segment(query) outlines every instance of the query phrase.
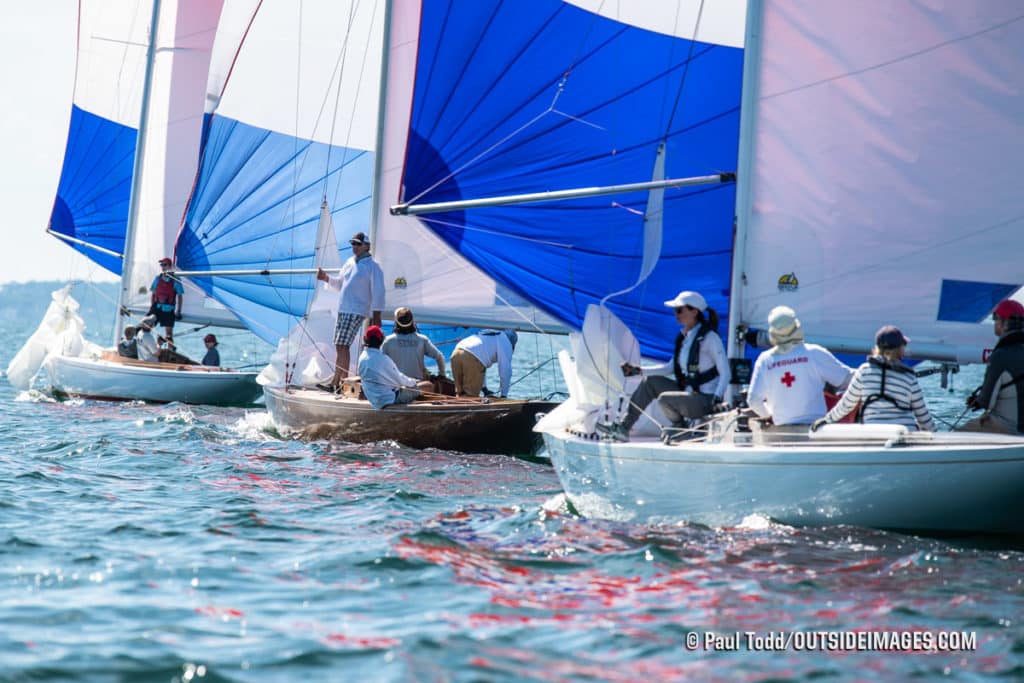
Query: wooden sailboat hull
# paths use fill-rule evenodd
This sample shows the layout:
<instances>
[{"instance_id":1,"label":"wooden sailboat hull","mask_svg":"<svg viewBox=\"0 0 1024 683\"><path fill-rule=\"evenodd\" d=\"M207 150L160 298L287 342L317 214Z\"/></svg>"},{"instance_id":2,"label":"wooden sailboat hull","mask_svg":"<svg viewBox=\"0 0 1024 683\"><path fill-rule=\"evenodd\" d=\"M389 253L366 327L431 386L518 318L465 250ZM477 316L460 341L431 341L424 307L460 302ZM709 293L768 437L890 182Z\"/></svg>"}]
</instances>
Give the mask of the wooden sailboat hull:
<instances>
[{"instance_id":1,"label":"wooden sailboat hull","mask_svg":"<svg viewBox=\"0 0 1024 683\"><path fill-rule=\"evenodd\" d=\"M258 399L262 391L254 372L238 372L225 369L214 369L168 363L147 363L143 362L54 356L46 361L46 368L55 392L71 396L117 400L138 400L158 402L181 402L193 404L232 405L248 405Z\"/></svg>"},{"instance_id":2,"label":"wooden sailboat hull","mask_svg":"<svg viewBox=\"0 0 1024 683\"><path fill-rule=\"evenodd\" d=\"M539 437L532 431L537 414L553 409L558 404L549 402L501 399L457 399L433 401L417 401L410 404L391 406L381 410L373 408L367 401L335 395L319 390L294 387L264 387L267 408L276 426L285 432L309 439L337 439L358 443L393 440L413 448L433 448L475 453L532 454L540 443Z\"/></svg>"},{"instance_id":3,"label":"wooden sailboat hull","mask_svg":"<svg viewBox=\"0 0 1024 683\"><path fill-rule=\"evenodd\" d=\"M902 530L1024 534L1024 438L937 432L930 443L901 446L808 443L791 447L722 443L667 446L656 440L636 440L626 443L595 441L557 432L544 434L547 450L569 500L584 515L654 523L688 521L715 526L733 526L755 512L790 525L851 525Z\"/></svg>"}]
</instances>

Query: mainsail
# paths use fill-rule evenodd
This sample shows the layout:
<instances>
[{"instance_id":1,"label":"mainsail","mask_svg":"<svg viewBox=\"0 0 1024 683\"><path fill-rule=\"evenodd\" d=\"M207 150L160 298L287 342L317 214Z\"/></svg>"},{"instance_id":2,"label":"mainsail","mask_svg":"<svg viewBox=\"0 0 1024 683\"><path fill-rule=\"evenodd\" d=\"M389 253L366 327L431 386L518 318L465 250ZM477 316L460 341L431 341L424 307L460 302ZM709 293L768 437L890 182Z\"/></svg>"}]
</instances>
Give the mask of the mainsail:
<instances>
[{"instance_id":1,"label":"mainsail","mask_svg":"<svg viewBox=\"0 0 1024 683\"><path fill-rule=\"evenodd\" d=\"M1018 173L1024 153L1024 14L1018 2L995 0L978 5L951 1L926 4L877 0L853 5L809 0L757 3L750 17L759 24L760 43L748 46L753 67L743 116L749 115L740 180L737 290L739 322L762 327L772 306L785 303L797 311L809 338L836 348L867 350L881 324L897 324L913 340L908 349L914 356L977 363L994 339L988 315L1001 298L1021 295L1024 267L1016 256L1024 230L1024 200Z\"/></svg>"}]
</instances>

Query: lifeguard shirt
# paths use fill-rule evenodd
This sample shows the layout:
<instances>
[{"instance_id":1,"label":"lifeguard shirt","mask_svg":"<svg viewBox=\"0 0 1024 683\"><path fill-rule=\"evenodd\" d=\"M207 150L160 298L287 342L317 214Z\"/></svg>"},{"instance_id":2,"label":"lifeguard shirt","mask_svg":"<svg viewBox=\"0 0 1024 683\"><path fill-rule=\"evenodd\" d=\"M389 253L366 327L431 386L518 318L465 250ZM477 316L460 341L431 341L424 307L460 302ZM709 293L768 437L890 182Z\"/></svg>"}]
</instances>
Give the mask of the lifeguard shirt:
<instances>
[{"instance_id":1,"label":"lifeguard shirt","mask_svg":"<svg viewBox=\"0 0 1024 683\"><path fill-rule=\"evenodd\" d=\"M824 416L827 411L823 393L826 382L838 388L845 387L854 371L841 362L822 346L804 343L796 346L785 353L774 353L772 349L761 353L754 366L748 393L748 405L761 417L771 417L776 425L795 424L809 424Z\"/></svg>"}]
</instances>

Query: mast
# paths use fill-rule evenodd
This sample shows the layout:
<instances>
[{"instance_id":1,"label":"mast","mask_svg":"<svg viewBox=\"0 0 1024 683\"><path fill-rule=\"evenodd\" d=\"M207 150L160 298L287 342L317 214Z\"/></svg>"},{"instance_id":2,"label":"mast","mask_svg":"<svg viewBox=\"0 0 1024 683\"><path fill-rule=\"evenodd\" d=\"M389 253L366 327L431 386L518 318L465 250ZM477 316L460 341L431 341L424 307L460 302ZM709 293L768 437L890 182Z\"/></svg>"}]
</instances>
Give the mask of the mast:
<instances>
[{"instance_id":1,"label":"mast","mask_svg":"<svg viewBox=\"0 0 1024 683\"><path fill-rule=\"evenodd\" d=\"M729 330L727 342L727 354L729 358L742 357L743 351L741 340L736 332L737 326L742 323L742 294L745 283L747 232L751 209L751 186L752 172L756 151L753 144L753 133L759 90L761 24L763 13L761 0L748 0L744 48L744 60L741 97L740 133L737 173L736 222L734 230L732 269L729 296Z\"/></svg>"},{"instance_id":2,"label":"mast","mask_svg":"<svg viewBox=\"0 0 1024 683\"><path fill-rule=\"evenodd\" d=\"M383 154L384 132L387 98L392 8L393 0L386 0L382 41L382 54L380 84L378 99L378 113L375 148L374 172L371 190L371 198L369 234L371 245L376 243L376 237L378 232L379 210L378 204L383 172Z\"/></svg>"},{"instance_id":3,"label":"mast","mask_svg":"<svg viewBox=\"0 0 1024 683\"><path fill-rule=\"evenodd\" d=\"M129 294L128 289L131 285L133 263L132 258L139 207L139 194L141 187L141 170L143 166L147 125L160 12L160 0L153 0L152 13L150 25L140 116L133 167L132 182L129 198L129 207L126 227L124 253L122 259L121 285L119 291L113 334L114 346L119 341L123 323L124 311Z\"/></svg>"}]
</instances>

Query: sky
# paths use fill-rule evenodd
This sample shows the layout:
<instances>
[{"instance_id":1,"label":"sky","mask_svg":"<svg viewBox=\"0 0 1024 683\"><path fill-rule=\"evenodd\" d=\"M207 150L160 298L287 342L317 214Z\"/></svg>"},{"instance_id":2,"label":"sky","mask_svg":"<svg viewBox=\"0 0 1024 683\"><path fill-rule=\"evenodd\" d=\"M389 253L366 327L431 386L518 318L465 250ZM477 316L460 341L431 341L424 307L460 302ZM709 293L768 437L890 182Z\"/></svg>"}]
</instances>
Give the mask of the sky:
<instances>
[{"instance_id":1,"label":"sky","mask_svg":"<svg viewBox=\"0 0 1024 683\"><path fill-rule=\"evenodd\" d=\"M71 109L75 60L77 5L76 0L43 0L37 3L18 0L0 0L0 91L5 105L0 110L0 145L4 162L0 170L0 204L3 208L3 222L0 232L5 238L0 253L0 283L81 279L95 281L116 281L117 277L96 266L72 249L45 233L59 178Z\"/></svg>"}]
</instances>

